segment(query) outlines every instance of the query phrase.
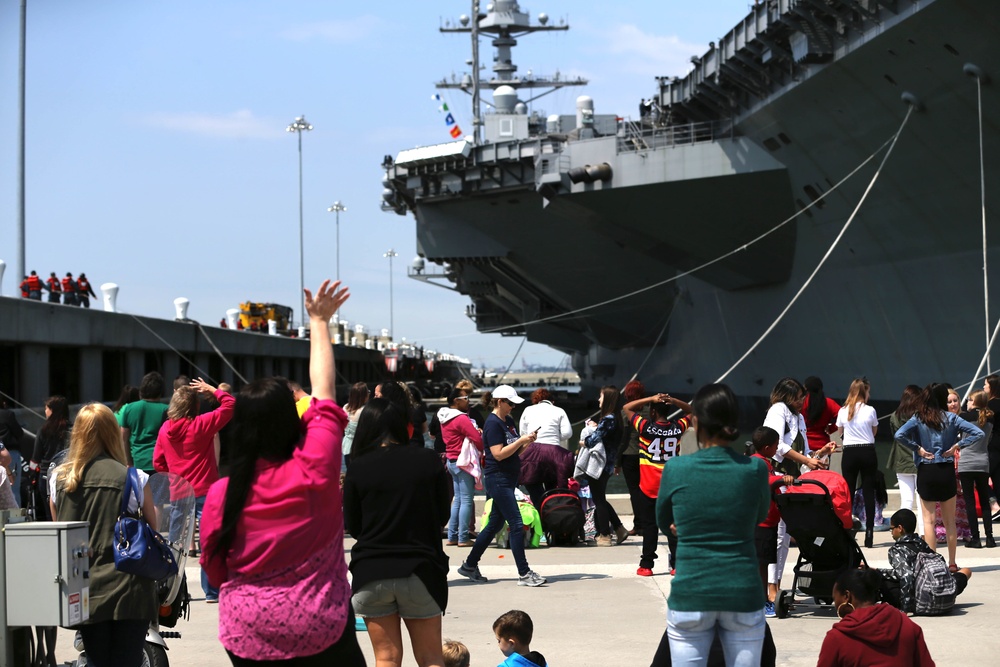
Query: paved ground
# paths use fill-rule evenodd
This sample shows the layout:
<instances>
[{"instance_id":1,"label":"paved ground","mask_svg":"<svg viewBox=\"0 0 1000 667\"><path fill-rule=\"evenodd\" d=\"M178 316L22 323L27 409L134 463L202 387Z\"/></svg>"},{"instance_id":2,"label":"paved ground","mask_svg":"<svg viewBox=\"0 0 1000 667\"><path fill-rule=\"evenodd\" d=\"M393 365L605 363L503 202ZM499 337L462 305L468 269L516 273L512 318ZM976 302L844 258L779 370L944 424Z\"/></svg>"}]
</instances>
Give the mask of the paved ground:
<instances>
[{"instance_id":1,"label":"paved ground","mask_svg":"<svg viewBox=\"0 0 1000 667\"><path fill-rule=\"evenodd\" d=\"M509 551L490 548L480 566L489 583L476 585L453 573L466 550L447 548L452 568L449 608L444 618L444 635L468 644L474 667L495 665L502 661L491 630L493 619L513 607L528 611L536 624L532 648L542 652L554 667L592 663L616 666L648 666L665 626L666 601L671 578L661 570L652 579L635 576L640 549L637 538L632 538L619 547L540 548L527 553L532 567L550 580L547 586L536 589L516 586L516 571ZM990 664L1000 652L1000 549L969 550L959 546L958 564L972 568L974 575L956 610L947 617L913 619L923 627L930 651L939 666ZM218 606L205 604L200 598L198 568L187 568L188 579L199 599L192 604L191 621L180 621L181 639L168 640L170 663L175 667L217 667L230 664L217 639ZM790 666L815 665L822 639L836 619L832 609L799 609L792 618L769 621L778 649L778 665ZM888 568L887 549L891 540L887 532L876 533L876 548L865 552L871 564ZM60 630L58 660L72 659L71 632ZM371 667L375 665L366 633L358 635ZM415 665L408 651L403 665ZM661 557L666 553L665 539L660 546ZM792 563L797 554L793 548L788 561ZM790 583L791 564L785 572ZM622 517L628 527L632 518Z\"/></svg>"}]
</instances>

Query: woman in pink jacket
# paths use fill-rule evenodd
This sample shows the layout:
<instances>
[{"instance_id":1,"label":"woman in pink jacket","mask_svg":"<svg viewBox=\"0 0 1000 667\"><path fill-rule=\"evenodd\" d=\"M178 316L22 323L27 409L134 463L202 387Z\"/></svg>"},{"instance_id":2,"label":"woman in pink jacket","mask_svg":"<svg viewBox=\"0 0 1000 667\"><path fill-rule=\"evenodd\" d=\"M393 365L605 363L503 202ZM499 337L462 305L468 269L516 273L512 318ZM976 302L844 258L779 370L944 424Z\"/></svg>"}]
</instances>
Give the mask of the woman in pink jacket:
<instances>
[{"instance_id":1,"label":"woman in pink jacket","mask_svg":"<svg viewBox=\"0 0 1000 667\"><path fill-rule=\"evenodd\" d=\"M187 386L179 387L172 396L167 413L168 420L161 426L154 448L154 469L158 472L170 472L186 479L194 487L196 519L200 523L206 496L213 483L219 479L218 466L220 453L216 435L232 418L235 400L231 395L212 386L198 378ZM215 396L219 403L218 408L199 415L198 393ZM201 584L208 603L218 602L218 590L210 585L203 569L201 576ZM170 538L176 540L184 521L180 512L171 513Z\"/></svg>"},{"instance_id":2,"label":"woman in pink jacket","mask_svg":"<svg viewBox=\"0 0 1000 667\"><path fill-rule=\"evenodd\" d=\"M477 448L477 456L482 454L482 438L481 433L467 413L469 406L469 400L465 390L453 389L448 398L448 407L442 408L436 413L441 426L441 436L446 448L447 468L453 479L454 492L448 529L448 546L472 547L473 542L470 538L469 531L474 512L473 492L475 480L471 474L459 468L457 462L465 439L468 438Z\"/></svg>"},{"instance_id":3,"label":"woman in pink jacket","mask_svg":"<svg viewBox=\"0 0 1000 667\"><path fill-rule=\"evenodd\" d=\"M343 543L344 529L340 487L341 447L347 416L334 402L335 370L328 321L349 297L348 290L326 280L315 295L305 290L306 308L310 318L310 371L312 402L300 421L288 385L273 378L258 379L241 389L234 416L236 452L230 476L215 483L207 495L202 522L202 564L212 585L220 586L219 637L234 666L272 662L293 665L366 665L355 635Z\"/></svg>"}]
</instances>

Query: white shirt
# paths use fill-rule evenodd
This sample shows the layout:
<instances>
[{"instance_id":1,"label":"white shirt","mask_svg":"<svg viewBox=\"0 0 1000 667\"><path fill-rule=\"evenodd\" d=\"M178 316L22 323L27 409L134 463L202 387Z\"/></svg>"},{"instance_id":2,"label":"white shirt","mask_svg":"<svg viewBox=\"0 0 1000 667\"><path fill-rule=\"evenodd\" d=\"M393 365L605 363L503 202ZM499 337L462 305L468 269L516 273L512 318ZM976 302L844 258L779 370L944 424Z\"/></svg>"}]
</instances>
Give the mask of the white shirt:
<instances>
[{"instance_id":1,"label":"white shirt","mask_svg":"<svg viewBox=\"0 0 1000 667\"><path fill-rule=\"evenodd\" d=\"M877 427L878 421L875 410L870 406L860 402L856 404L854 418L848 421L848 406L841 407L837 417L836 425L844 430L843 442L844 446L874 444L873 428Z\"/></svg>"},{"instance_id":2,"label":"white shirt","mask_svg":"<svg viewBox=\"0 0 1000 667\"><path fill-rule=\"evenodd\" d=\"M540 443L557 445L568 449L568 441L572 434L572 427L566 412L549 401L542 401L537 404L525 408L521 416L519 424L519 432L523 435L540 428L536 441Z\"/></svg>"},{"instance_id":3,"label":"white shirt","mask_svg":"<svg viewBox=\"0 0 1000 667\"><path fill-rule=\"evenodd\" d=\"M766 414L763 426L771 428L779 434L779 442L777 451L773 458L777 462L782 462L786 453L792 449L792 445L797 434L802 433L803 443L807 448L806 426L802 415L792 413L785 403L780 402L772 405Z\"/></svg>"},{"instance_id":4,"label":"white shirt","mask_svg":"<svg viewBox=\"0 0 1000 667\"><path fill-rule=\"evenodd\" d=\"M48 482L50 498L53 506L57 506L56 484L58 467L51 471L49 475ZM144 490L150 476L142 470L136 469L139 485L139 500L141 501ZM138 512L139 505L134 494L130 499L128 509L133 514Z\"/></svg>"}]
</instances>

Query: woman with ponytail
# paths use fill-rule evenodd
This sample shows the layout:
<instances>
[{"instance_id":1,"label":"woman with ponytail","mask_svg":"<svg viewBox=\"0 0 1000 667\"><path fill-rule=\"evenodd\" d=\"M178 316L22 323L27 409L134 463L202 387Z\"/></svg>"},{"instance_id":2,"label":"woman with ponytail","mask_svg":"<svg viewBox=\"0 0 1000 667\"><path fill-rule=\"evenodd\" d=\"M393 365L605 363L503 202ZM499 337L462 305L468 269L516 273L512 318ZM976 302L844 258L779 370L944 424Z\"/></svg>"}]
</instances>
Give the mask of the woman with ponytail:
<instances>
[{"instance_id":1,"label":"woman with ponytail","mask_svg":"<svg viewBox=\"0 0 1000 667\"><path fill-rule=\"evenodd\" d=\"M219 589L219 638L234 665L279 662L290 665L332 664L350 666L366 664L356 639L343 546L344 526L339 482L342 460L341 444L348 415L334 402L335 368L328 321L349 297L348 290L326 280L315 295L305 290L305 306L310 319L310 376L313 400L300 421L289 385L274 378L257 379L244 387L238 395L233 419L235 452L229 477L215 482L208 493L202 517L202 567L207 571L209 583Z\"/></svg>"},{"instance_id":2,"label":"woman with ponytail","mask_svg":"<svg viewBox=\"0 0 1000 667\"><path fill-rule=\"evenodd\" d=\"M726 657L726 665L759 666L765 630L761 583L754 543L755 526L765 519L770 505L767 467L761 459L737 455L729 445L739 436L737 399L727 385L713 384L701 388L691 401L699 449L694 454L671 458L664 465L656 507L657 524L664 533L675 530L678 542L675 573L668 601L667 636L674 664L705 664L713 640L718 632Z\"/></svg>"}]
</instances>

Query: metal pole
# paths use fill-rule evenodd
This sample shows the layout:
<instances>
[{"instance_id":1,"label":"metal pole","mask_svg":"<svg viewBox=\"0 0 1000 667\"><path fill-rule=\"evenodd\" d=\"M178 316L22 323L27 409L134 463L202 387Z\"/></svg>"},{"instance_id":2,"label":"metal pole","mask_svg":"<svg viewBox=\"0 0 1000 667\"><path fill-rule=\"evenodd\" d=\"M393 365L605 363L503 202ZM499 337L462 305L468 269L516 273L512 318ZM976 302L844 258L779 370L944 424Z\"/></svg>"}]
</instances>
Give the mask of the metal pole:
<instances>
[{"instance_id":1,"label":"metal pole","mask_svg":"<svg viewBox=\"0 0 1000 667\"><path fill-rule=\"evenodd\" d=\"M472 50L472 71L473 91L472 95L473 109L473 141L474 145L480 145L480 124L481 120L480 109L479 44L478 26L479 18L479 0L473 0L472 5L472 24L471 28Z\"/></svg>"},{"instance_id":2,"label":"metal pole","mask_svg":"<svg viewBox=\"0 0 1000 667\"><path fill-rule=\"evenodd\" d=\"M27 0L21 0L20 7L19 82L18 137L17 211L18 218L16 240L17 266L16 270L15 283L19 283L23 277L27 274L25 248L25 129L26 83L26 8Z\"/></svg>"},{"instance_id":3,"label":"metal pole","mask_svg":"<svg viewBox=\"0 0 1000 667\"><path fill-rule=\"evenodd\" d=\"M336 200L328 209L328 212L335 212L336 216L336 278L339 283L340 280L340 248L339 225L339 213L348 209L340 200ZM335 315L337 324L339 327L339 308Z\"/></svg>"},{"instance_id":4,"label":"metal pole","mask_svg":"<svg viewBox=\"0 0 1000 667\"><path fill-rule=\"evenodd\" d=\"M392 263L394 257L399 256L392 248L383 255L389 259L389 275L390 297L390 340L393 339L394 333L394 317L393 294Z\"/></svg>"},{"instance_id":5,"label":"metal pole","mask_svg":"<svg viewBox=\"0 0 1000 667\"><path fill-rule=\"evenodd\" d=\"M304 224L303 201L303 184L302 161L302 133L301 130L297 132L298 138L299 178L299 200L300 264L300 288L299 293L301 301L300 322L302 326L306 326L305 296L304 293Z\"/></svg>"}]
</instances>

